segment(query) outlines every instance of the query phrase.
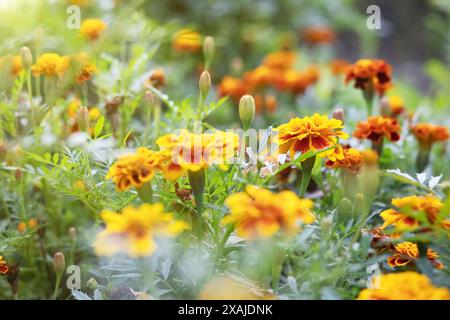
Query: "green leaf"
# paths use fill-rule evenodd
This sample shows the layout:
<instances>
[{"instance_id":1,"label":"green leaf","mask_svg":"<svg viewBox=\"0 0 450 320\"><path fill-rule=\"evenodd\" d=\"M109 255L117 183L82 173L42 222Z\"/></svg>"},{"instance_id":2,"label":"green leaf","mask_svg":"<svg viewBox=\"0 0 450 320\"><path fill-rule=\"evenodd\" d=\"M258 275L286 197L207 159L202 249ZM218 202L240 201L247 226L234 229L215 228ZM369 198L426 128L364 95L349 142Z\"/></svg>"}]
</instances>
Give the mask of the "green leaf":
<instances>
[{"instance_id":1,"label":"green leaf","mask_svg":"<svg viewBox=\"0 0 450 320\"><path fill-rule=\"evenodd\" d=\"M101 115L96 124L94 130L94 138L97 138L100 134L104 126L104 123L105 119L103 115Z\"/></svg>"}]
</instances>

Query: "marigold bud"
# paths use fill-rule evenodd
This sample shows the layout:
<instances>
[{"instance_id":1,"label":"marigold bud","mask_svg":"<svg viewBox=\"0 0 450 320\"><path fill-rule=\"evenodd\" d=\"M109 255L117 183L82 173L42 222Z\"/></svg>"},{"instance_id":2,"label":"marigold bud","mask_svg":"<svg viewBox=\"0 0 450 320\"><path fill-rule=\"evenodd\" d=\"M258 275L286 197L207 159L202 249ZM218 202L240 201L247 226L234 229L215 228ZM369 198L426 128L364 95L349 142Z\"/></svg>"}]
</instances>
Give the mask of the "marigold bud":
<instances>
[{"instance_id":1,"label":"marigold bud","mask_svg":"<svg viewBox=\"0 0 450 320\"><path fill-rule=\"evenodd\" d=\"M145 94L145 101L151 105L155 104L154 103L154 96L152 92L151 91L147 91Z\"/></svg>"},{"instance_id":2,"label":"marigold bud","mask_svg":"<svg viewBox=\"0 0 450 320\"><path fill-rule=\"evenodd\" d=\"M30 69L33 63L33 59L32 54L29 48L27 47L22 47L20 50L21 61L24 68L26 69Z\"/></svg>"},{"instance_id":3,"label":"marigold bud","mask_svg":"<svg viewBox=\"0 0 450 320\"><path fill-rule=\"evenodd\" d=\"M205 60L205 64L207 70L208 69L214 56L215 50L215 42L213 37L209 36L208 36L204 39L203 46L203 51Z\"/></svg>"},{"instance_id":4,"label":"marigold bud","mask_svg":"<svg viewBox=\"0 0 450 320\"><path fill-rule=\"evenodd\" d=\"M98 287L98 285L97 281L93 278L91 278L93 277L89 278L86 284L89 289L94 290Z\"/></svg>"},{"instance_id":5,"label":"marigold bud","mask_svg":"<svg viewBox=\"0 0 450 320\"><path fill-rule=\"evenodd\" d=\"M333 118L339 120L341 120L343 124L344 122L344 113L343 109L339 108L335 109L332 115Z\"/></svg>"},{"instance_id":6,"label":"marigold bud","mask_svg":"<svg viewBox=\"0 0 450 320\"><path fill-rule=\"evenodd\" d=\"M80 107L76 114L76 118L80 131L87 131L89 127L89 111L87 107Z\"/></svg>"},{"instance_id":7,"label":"marigold bud","mask_svg":"<svg viewBox=\"0 0 450 320\"><path fill-rule=\"evenodd\" d=\"M63 253L61 252L57 252L54 256L53 263L55 272L58 274L62 274L64 272L65 268L65 258Z\"/></svg>"},{"instance_id":8,"label":"marigold bud","mask_svg":"<svg viewBox=\"0 0 450 320\"><path fill-rule=\"evenodd\" d=\"M210 75L208 71L203 71L199 79L199 86L201 95L203 100L205 100L205 99L208 94L211 87L211 79Z\"/></svg>"},{"instance_id":9,"label":"marigold bud","mask_svg":"<svg viewBox=\"0 0 450 320\"><path fill-rule=\"evenodd\" d=\"M76 228L74 227L70 227L68 231L68 235L69 239L71 242L75 242L77 237Z\"/></svg>"},{"instance_id":10,"label":"marigold bud","mask_svg":"<svg viewBox=\"0 0 450 320\"><path fill-rule=\"evenodd\" d=\"M343 198L338 205L336 215L337 224L339 225L344 224L345 226L352 217L352 201L348 198Z\"/></svg>"},{"instance_id":11,"label":"marigold bud","mask_svg":"<svg viewBox=\"0 0 450 320\"><path fill-rule=\"evenodd\" d=\"M245 95L241 97L239 104L239 115L243 125L244 130L247 130L251 125L254 119L255 115L255 102L254 98L250 95Z\"/></svg>"}]
</instances>

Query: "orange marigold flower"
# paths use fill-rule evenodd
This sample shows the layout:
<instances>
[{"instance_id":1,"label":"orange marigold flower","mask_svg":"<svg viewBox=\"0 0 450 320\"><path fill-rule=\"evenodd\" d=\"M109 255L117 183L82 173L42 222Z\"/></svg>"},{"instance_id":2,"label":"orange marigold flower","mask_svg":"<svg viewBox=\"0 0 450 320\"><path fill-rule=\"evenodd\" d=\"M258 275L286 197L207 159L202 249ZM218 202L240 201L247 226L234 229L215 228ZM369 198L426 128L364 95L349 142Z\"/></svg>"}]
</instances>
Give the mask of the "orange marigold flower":
<instances>
[{"instance_id":1,"label":"orange marigold flower","mask_svg":"<svg viewBox=\"0 0 450 320\"><path fill-rule=\"evenodd\" d=\"M85 19L82 23L80 29L81 34L87 39L91 41L93 41L98 40L103 33L106 29L107 28L107 24L103 21L99 19Z\"/></svg>"},{"instance_id":2,"label":"orange marigold flower","mask_svg":"<svg viewBox=\"0 0 450 320\"><path fill-rule=\"evenodd\" d=\"M157 171L162 169L162 164L166 157L162 153L151 150L144 147L139 147L136 153L122 156L111 166L107 175L106 178L112 180L115 184L118 191L125 191L132 187L141 187L146 182L151 180Z\"/></svg>"},{"instance_id":3,"label":"orange marigold flower","mask_svg":"<svg viewBox=\"0 0 450 320\"><path fill-rule=\"evenodd\" d=\"M335 41L336 36L334 32L330 27L326 26L313 26L306 28L303 32L303 36L305 40L309 43L314 44L320 44L331 43Z\"/></svg>"},{"instance_id":4,"label":"orange marigold flower","mask_svg":"<svg viewBox=\"0 0 450 320\"><path fill-rule=\"evenodd\" d=\"M369 117L367 121L362 121L357 123L357 127L353 135L359 139L367 139L372 141L378 144L382 142L383 138L386 138L393 142L400 140L400 132L401 128L396 119L389 117L377 116Z\"/></svg>"},{"instance_id":5,"label":"orange marigold flower","mask_svg":"<svg viewBox=\"0 0 450 320\"><path fill-rule=\"evenodd\" d=\"M0 57L0 69L4 67L6 65L9 69L9 73L13 76L17 76L21 73L23 69L22 60L20 56L19 55L16 55L12 56Z\"/></svg>"},{"instance_id":6,"label":"orange marigold flower","mask_svg":"<svg viewBox=\"0 0 450 320\"><path fill-rule=\"evenodd\" d=\"M32 71L34 76L38 76L42 75L47 76L57 76L61 77L67 71L69 67L70 59L68 56L61 56L55 53L45 53L40 56L37 60L36 64L32 65Z\"/></svg>"},{"instance_id":7,"label":"orange marigold flower","mask_svg":"<svg viewBox=\"0 0 450 320\"><path fill-rule=\"evenodd\" d=\"M273 69L284 70L290 69L294 63L296 58L296 54L294 52L290 51L280 51L278 52L271 53L267 55L266 55L264 59L263 60L263 65Z\"/></svg>"},{"instance_id":8,"label":"orange marigold flower","mask_svg":"<svg viewBox=\"0 0 450 320\"><path fill-rule=\"evenodd\" d=\"M7 274L9 270L9 268L5 260L3 260L3 256L0 255L0 274L3 275Z\"/></svg>"},{"instance_id":9,"label":"orange marigold flower","mask_svg":"<svg viewBox=\"0 0 450 320\"><path fill-rule=\"evenodd\" d=\"M347 60L346 60L337 59L330 62L329 66L333 74L336 75L346 74L351 65Z\"/></svg>"},{"instance_id":10,"label":"orange marigold flower","mask_svg":"<svg viewBox=\"0 0 450 320\"><path fill-rule=\"evenodd\" d=\"M387 262L389 266L393 267L402 266L412 263L419 257L419 250L417 244L408 241L404 242L397 244L399 245L394 245L395 254L387 258ZM445 266L438 260L439 257L437 253L430 248L427 248L427 257L430 261L437 269L441 269Z\"/></svg>"},{"instance_id":11,"label":"orange marigold flower","mask_svg":"<svg viewBox=\"0 0 450 320\"><path fill-rule=\"evenodd\" d=\"M234 101L238 102L242 96L243 96L249 92L249 88L247 84L242 80L237 78L234 78L229 76L225 76L220 83L218 89L220 97L230 96Z\"/></svg>"},{"instance_id":12,"label":"orange marigold flower","mask_svg":"<svg viewBox=\"0 0 450 320\"><path fill-rule=\"evenodd\" d=\"M176 51L183 52L189 52L194 53L200 51L202 44L201 34L191 29L182 29L175 34L172 44L172 46Z\"/></svg>"},{"instance_id":13,"label":"orange marigold flower","mask_svg":"<svg viewBox=\"0 0 450 320\"><path fill-rule=\"evenodd\" d=\"M345 82L348 83L353 80L355 81L354 86L363 90L370 89L371 85L379 94L383 94L391 86L392 76L392 66L383 60L369 59L362 59L351 65L347 72Z\"/></svg>"},{"instance_id":14,"label":"orange marigold flower","mask_svg":"<svg viewBox=\"0 0 450 320\"><path fill-rule=\"evenodd\" d=\"M279 77L280 77L281 71L271 68L265 65L261 65L252 70L245 73L244 77L245 81L252 89L256 89L269 86L274 85Z\"/></svg>"},{"instance_id":15,"label":"orange marigold flower","mask_svg":"<svg viewBox=\"0 0 450 320\"><path fill-rule=\"evenodd\" d=\"M348 147L343 149L343 157L335 158L337 157L330 157L324 164L329 168L342 168L352 173L357 174L363 164L363 159L362 154L359 150L352 148Z\"/></svg>"},{"instance_id":16,"label":"orange marigold flower","mask_svg":"<svg viewBox=\"0 0 450 320\"><path fill-rule=\"evenodd\" d=\"M155 240L155 236L168 236L172 237L177 235L189 227L185 222L174 219L173 214L164 212L162 204L144 204L138 208L130 206L123 209L121 213L118 213L106 210L101 213L101 219L106 223L106 228L98 234L94 244L94 248L97 255L102 256L111 256L117 253L123 252L133 257L143 257L152 255L157 247Z\"/></svg>"},{"instance_id":17,"label":"orange marigold flower","mask_svg":"<svg viewBox=\"0 0 450 320\"><path fill-rule=\"evenodd\" d=\"M287 153L289 150L293 159L296 152L300 152L304 153L310 150L317 151L328 147L335 146L339 137L346 139L348 135L342 131L343 125L341 120L334 119L330 119L325 115L320 115L316 113L312 117L307 116L303 118L295 118L290 120L289 122L278 127L279 151L281 153Z\"/></svg>"},{"instance_id":18,"label":"orange marigold flower","mask_svg":"<svg viewBox=\"0 0 450 320\"><path fill-rule=\"evenodd\" d=\"M164 70L160 69L156 69L158 70L153 71L149 79L150 84L154 87L158 89L165 86L166 84L166 80Z\"/></svg>"},{"instance_id":19,"label":"orange marigold flower","mask_svg":"<svg viewBox=\"0 0 450 320\"><path fill-rule=\"evenodd\" d=\"M407 231L414 230L420 227L422 223L411 214L423 214L425 219L431 224L439 223L443 228L447 228L449 221L447 212L442 219L438 219L440 211L443 207L443 203L439 199L434 196L429 195L427 196L410 196L392 199L392 204L399 209L388 209L380 213L380 215L385 222L381 228L383 229L391 225L394 226L397 231Z\"/></svg>"},{"instance_id":20,"label":"orange marigold flower","mask_svg":"<svg viewBox=\"0 0 450 320\"><path fill-rule=\"evenodd\" d=\"M288 70L284 72L276 78L276 86L278 90L285 91L291 91L294 95L303 94L308 87L313 84L316 83L319 77L319 72L316 66L310 66L309 68L303 71L292 70Z\"/></svg>"},{"instance_id":21,"label":"orange marigold flower","mask_svg":"<svg viewBox=\"0 0 450 320\"><path fill-rule=\"evenodd\" d=\"M426 123L419 123L412 127L411 130L413 134L424 148L430 148L433 144L437 142L446 141L450 138L450 134L446 126L434 125Z\"/></svg>"},{"instance_id":22,"label":"orange marigold flower","mask_svg":"<svg viewBox=\"0 0 450 320\"><path fill-rule=\"evenodd\" d=\"M415 272L401 272L399 273L394 273L381 275L378 279L374 277L374 282L379 281L379 285L375 288L362 290L359 294L358 300L450 300L450 291L446 288L439 288L434 286L426 276Z\"/></svg>"},{"instance_id":23,"label":"orange marigold flower","mask_svg":"<svg viewBox=\"0 0 450 320\"><path fill-rule=\"evenodd\" d=\"M291 191L283 191L279 193L273 193L268 190L249 185L244 192L231 195L226 199L225 203L230 209L230 214L222 219L223 224L235 224L237 234L241 237L250 239L255 238L265 238L273 236L280 230L289 234L295 233L299 230L298 221L308 224L314 222L315 218L311 210L314 204L311 200L298 198L296 194Z\"/></svg>"},{"instance_id":24,"label":"orange marigold flower","mask_svg":"<svg viewBox=\"0 0 450 320\"><path fill-rule=\"evenodd\" d=\"M32 229L36 227L38 223L38 220L34 218L31 218L33 219L29 219L27 222L23 222L23 221L18 224L17 229L19 233L24 233L28 229Z\"/></svg>"},{"instance_id":25,"label":"orange marigold flower","mask_svg":"<svg viewBox=\"0 0 450 320\"><path fill-rule=\"evenodd\" d=\"M255 109L257 114L267 111L268 113L272 113L276 111L277 105L277 100L275 96L273 95L266 95L258 94L254 96L255 102Z\"/></svg>"}]
</instances>

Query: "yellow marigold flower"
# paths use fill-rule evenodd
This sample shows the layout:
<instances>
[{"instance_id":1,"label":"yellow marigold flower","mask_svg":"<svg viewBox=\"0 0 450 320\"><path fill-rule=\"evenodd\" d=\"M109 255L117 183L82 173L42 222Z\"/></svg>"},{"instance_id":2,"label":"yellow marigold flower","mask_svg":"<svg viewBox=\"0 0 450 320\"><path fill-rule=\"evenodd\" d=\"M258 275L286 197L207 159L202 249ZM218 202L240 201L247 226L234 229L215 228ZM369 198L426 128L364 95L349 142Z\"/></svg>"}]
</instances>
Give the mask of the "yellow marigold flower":
<instances>
[{"instance_id":1,"label":"yellow marigold flower","mask_svg":"<svg viewBox=\"0 0 450 320\"><path fill-rule=\"evenodd\" d=\"M110 168L106 178L112 180L115 184L118 191L124 191L132 187L141 187L146 182L152 179L157 169L161 169L164 156L159 152L148 149L144 147L140 147L134 154L125 155L119 158Z\"/></svg>"},{"instance_id":2,"label":"yellow marigold flower","mask_svg":"<svg viewBox=\"0 0 450 320\"><path fill-rule=\"evenodd\" d=\"M389 88L392 86L392 68L390 64L383 60L369 59L362 59L351 65L347 72L345 82L348 83L353 80L355 80L354 86L363 90L370 89L371 85L381 96Z\"/></svg>"},{"instance_id":3,"label":"yellow marigold flower","mask_svg":"<svg viewBox=\"0 0 450 320\"><path fill-rule=\"evenodd\" d=\"M387 258L387 262L389 266L394 267L400 266L404 266L415 261L419 256L419 252L417 244L407 241L394 245L395 254ZM430 261L437 269L441 269L445 266L438 260L438 254L429 247L427 250L427 257Z\"/></svg>"},{"instance_id":4,"label":"yellow marigold flower","mask_svg":"<svg viewBox=\"0 0 450 320\"><path fill-rule=\"evenodd\" d=\"M3 256L0 255L0 274L3 275L7 274L9 270L9 268L5 260L3 260Z\"/></svg>"},{"instance_id":5,"label":"yellow marigold flower","mask_svg":"<svg viewBox=\"0 0 450 320\"><path fill-rule=\"evenodd\" d=\"M95 107L93 107L89 109L89 119L93 121L94 121L100 118L101 114L101 111L97 108Z\"/></svg>"},{"instance_id":6,"label":"yellow marigold flower","mask_svg":"<svg viewBox=\"0 0 450 320\"><path fill-rule=\"evenodd\" d=\"M450 138L450 134L446 126L435 125L424 123L419 123L412 127L411 130L414 135L421 145L425 148L430 148L434 143L439 142L446 141Z\"/></svg>"},{"instance_id":7,"label":"yellow marigold flower","mask_svg":"<svg viewBox=\"0 0 450 320\"><path fill-rule=\"evenodd\" d=\"M387 99L390 114L394 117L398 116L404 113L405 111L405 104L403 100L400 96L391 96Z\"/></svg>"},{"instance_id":8,"label":"yellow marigold flower","mask_svg":"<svg viewBox=\"0 0 450 320\"><path fill-rule=\"evenodd\" d=\"M80 85L91 79L93 74L98 72L96 71L98 71L95 65L89 61L89 57L86 53L82 52L82 53L77 54L74 59L76 66L75 65L76 70L75 81Z\"/></svg>"},{"instance_id":9,"label":"yellow marigold flower","mask_svg":"<svg viewBox=\"0 0 450 320\"><path fill-rule=\"evenodd\" d=\"M34 76L38 76L42 75L47 76L57 76L61 77L69 68L70 58L67 56L61 56L55 53L45 53L40 56L37 60L36 64L32 65L32 71Z\"/></svg>"},{"instance_id":10,"label":"yellow marigold flower","mask_svg":"<svg viewBox=\"0 0 450 320\"><path fill-rule=\"evenodd\" d=\"M264 59L263 60L263 65L273 69L286 70L291 68L294 63L296 58L296 54L294 52L290 51L280 51L278 52L271 53L267 55L266 55Z\"/></svg>"},{"instance_id":11,"label":"yellow marigold flower","mask_svg":"<svg viewBox=\"0 0 450 320\"><path fill-rule=\"evenodd\" d=\"M347 60L343 60L337 59L330 62L329 66L333 74L336 75L346 74L351 65Z\"/></svg>"},{"instance_id":12,"label":"yellow marigold flower","mask_svg":"<svg viewBox=\"0 0 450 320\"><path fill-rule=\"evenodd\" d=\"M91 41L95 41L95 40L99 39L102 34L106 29L107 28L107 24L103 21L99 19L85 19L82 23L80 29L81 34L87 39Z\"/></svg>"},{"instance_id":13,"label":"yellow marigold flower","mask_svg":"<svg viewBox=\"0 0 450 320\"><path fill-rule=\"evenodd\" d=\"M415 272L401 272L399 273L394 273L381 275L379 279L380 281L378 289L364 289L359 293L358 300L450 300L450 291L446 288L439 288L434 286L426 276Z\"/></svg>"},{"instance_id":14,"label":"yellow marigold flower","mask_svg":"<svg viewBox=\"0 0 450 320\"><path fill-rule=\"evenodd\" d=\"M251 283L240 281L229 276L221 276L213 279L206 284L201 291L199 299L202 300L271 300L275 299L275 296L256 287Z\"/></svg>"},{"instance_id":15,"label":"yellow marigold flower","mask_svg":"<svg viewBox=\"0 0 450 320\"><path fill-rule=\"evenodd\" d=\"M443 203L436 197L430 195L421 197L417 196L411 196L392 199L392 204L399 209L388 209L380 213L380 215L384 221L382 228L383 229L391 225L394 226L397 231L403 231L414 230L421 226L421 224L418 219L410 215L409 211L424 214L427 221L431 224L439 223L445 229L449 222L448 213L446 215L441 221L437 221L440 211L443 207Z\"/></svg>"},{"instance_id":16,"label":"yellow marigold flower","mask_svg":"<svg viewBox=\"0 0 450 320\"><path fill-rule=\"evenodd\" d=\"M398 122L395 118L379 116L373 116L369 117L367 121L362 121L357 123L357 127L353 134L355 138L362 139L367 139L372 141L378 144L382 142L383 138L386 138L394 143L400 139L400 134L401 128Z\"/></svg>"},{"instance_id":17,"label":"yellow marigold flower","mask_svg":"<svg viewBox=\"0 0 450 320\"><path fill-rule=\"evenodd\" d=\"M156 142L160 149L168 154L171 161L165 170L176 170L175 178L186 170L195 172L215 164L220 165L224 165L231 162L237 151L239 143L239 139L237 135L233 133L218 131L211 133L194 134L183 128L179 135L170 134L160 137ZM165 173L171 175L170 172Z\"/></svg>"},{"instance_id":18,"label":"yellow marigold flower","mask_svg":"<svg viewBox=\"0 0 450 320\"><path fill-rule=\"evenodd\" d=\"M222 97L228 96L236 102L238 102L242 96L243 96L249 92L249 88L247 84L242 80L237 78L234 78L229 76L225 76L220 83L218 88L219 96Z\"/></svg>"},{"instance_id":19,"label":"yellow marigold flower","mask_svg":"<svg viewBox=\"0 0 450 320\"><path fill-rule=\"evenodd\" d=\"M73 5L77 5L78 6L83 7L89 4L90 0L69 0L69 3Z\"/></svg>"},{"instance_id":20,"label":"yellow marigold flower","mask_svg":"<svg viewBox=\"0 0 450 320\"><path fill-rule=\"evenodd\" d=\"M201 34L191 29L182 29L175 34L172 44L172 46L176 51L183 52L189 52L194 53L200 51L202 44L202 39Z\"/></svg>"},{"instance_id":21,"label":"yellow marigold flower","mask_svg":"<svg viewBox=\"0 0 450 320\"><path fill-rule=\"evenodd\" d=\"M123 209L121 213L109 211L103 211L100 216L106 225L106 228L98 234L94 244L94 248L97 255L102 256L111 256L120 253L125 253L133 257L139 257L150 256L156 250L157 246L154 238L157 236L176 236L188 227L184 221L174 220L173 214L164 212L162 204L144 204L138 208L130 206Z\"/></svg>"},{"instance_id":22,"label":"yellow marigold flower","mask_svg":"<svg viewBox=\"0 0 450 320\"><path fill-rule=\"evenodd\" d=\"M273 236L280 230L289 234L295 233L299 230L298 221L308 224L314 222L315 218L311 210L314 204L311 200L298 198L296 194L291 191L283 191L279 193L273 193L268 190L249 185L244 192L231 195L226 199L225 203L230 209L230 214L222 219L222 223L235 225L237 234L241 237L250 239L255 238L265 238Z\"/></svg>"},{"instance_id":23,"label":"yellow marigold flower","mask_svg":"<svg viewBox=\"0 0 450 320\"><path fill-rule=\"evenodd\" d=\"M314 45L320 44L331 43L335 41L336 36L334 32L330 27L326 26L313 26L306 28L303 32L303 36L306 41L311 44L316 44Z\"/></svg>"},{"instance_id":24,"label":"yellow marigold flower","mask_svg":"<svg viewBox=\"0 0 450 320\"><path fill-rule=\"evenodd\" d=\"M17 76L22 72L23 68L21 57L19 55L16 55L12 56L0 57L0 69L4 67L5 66L9 68L9 73L13 76Z\"/></svg>"},{"instance_id":25,"label":"yellow marigold flower","mask_svg":"<svg viewBox=\"0 0 450 320\"><path fill-rule=\"evenodd\" d=\"M341 120L334 119L330 119L325 115L320 115L316 113L312 117L307 116L303 118L295 118L290 120L289 122L278 127L279 152L283 154L289 152L290 150L292 159L296 152L300 152L304 153L311 150L315 151L324 149L328 147L335 146L339 137L346 139L348 135L342 131L343 125Z\"/></svg>"},{"instance_id":26,"label":"yellow marigold flower","mask_svg":"<svg viewBox=\"0 0 450 320\"><path fill-rule=\"evenodd\" d=\"M330 157L324 164L329 168L343 168L352 173L357 174L364 162L363 161L362 152L356 149L352 148L343 148L343 157L337 158ZM339 149L338 147L334 149Z\"/></svg>"}]
</instances>

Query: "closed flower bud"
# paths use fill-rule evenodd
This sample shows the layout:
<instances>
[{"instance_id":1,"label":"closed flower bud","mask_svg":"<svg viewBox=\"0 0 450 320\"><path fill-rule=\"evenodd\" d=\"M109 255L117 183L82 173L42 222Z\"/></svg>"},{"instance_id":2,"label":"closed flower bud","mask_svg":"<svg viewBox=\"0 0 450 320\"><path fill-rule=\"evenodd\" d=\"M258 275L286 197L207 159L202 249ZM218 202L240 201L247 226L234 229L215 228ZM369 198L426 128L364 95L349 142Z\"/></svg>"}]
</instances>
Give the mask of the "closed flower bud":
<instances>
[{"instance_id":1,"label":"closed flower bud","mask_svg":"<svg viewBox=\"0 0 450 320\"><path fill-rule=\"evenodd\" d=\"M57 252L54 256L53 263L55 272L58 274L62 274L64 272L65 268L65 258L63 253L61 252Z\"/></svg>"},{"instance_id":2,"label":"closed flower bud","mask_svg":"<svg viewBox=\"0 0 450 320\"><path fill-rule=\"evenodd\" d=\"M215 42L213 37L209 36L208 36L204 39L203 46L203 50L205 61L205 65L207 70L208 69L210 65L214 55L215 49Z\"/></svg>"},{"instance_id":3,"label":"closed flower bud","mask_svg":"<svg viewBox=\"0 0 450 320\"><path fill-rule=\"evenodd\" d=\"M68 233L69 240L72 242L75 242L76 240L77 235L76 232L76 228L74 227L70 227Z\"/></svg>"},{"instance_id":4,"label":"closed flower bud","mask_svg":"<svg viewBox=\"0 0 450 320\"><path fill-rule=\"evenodd\" d=\"M255 115L255 102L254 98L250 95L245 95L240 99L239 106L239 115L243 125L244 130L247 130L251 125L254 119Z\"/></svg>"},{"instance_id":5,"label":"closed flower bud","mask_svg":"<svg viewBox=\"0 0 450 320\"><path fill-rule=\"evenodd\" d=\"M32 54L29 48L27 47L22 47L20 50L20 55L22 64L25 69L30 69L33 63L33 59Z\"/></svg>"},{"instance_id":6,"label":"closed flower bud","mask_svg":"<svg viewBox=\"0 0 450 320\"><path fill-rule=\"evenodd\" d=\"M339 120L341 120L343 124L344 122L344 113L343 109L339 108L335 109L332 115L333 118Z\"/></svg>"},{"instance_id":7,"label":"closed flower bud","mask_svg":"<svg viewBox=\"0 0 450 320\"><path fill-rule=\"evenodd\" d=\"M97 281L93 278L91 278L93 277L89 278L86 284L89 289L93 290L97 289L98 285Z\"/></svg>"},{"instance_id":8,"label":"closed flower bud","mask_svg":"<svg viewBox=\"0 0 450 320\"><path fill-rule=\"evenodd\" d=\"M89 127L89 112L87 107L80 107L76 114L76 118L80 131L84 131L85 133L88 129Z\"/></svg>"},{"instance_id":9,"label":"closed flower bud","mask_svg":"<svg viewBox=\"0 0 450 320\"><path fill-rule=\"evenodd\" d=\"M199 79L199 86L201 95L203 100L205 100L205 99L208 94L211 87L211 79L210 75L208 71L203 71Z\"/></svg>"}]
</instances>

